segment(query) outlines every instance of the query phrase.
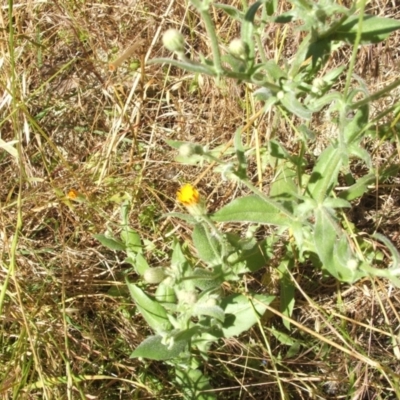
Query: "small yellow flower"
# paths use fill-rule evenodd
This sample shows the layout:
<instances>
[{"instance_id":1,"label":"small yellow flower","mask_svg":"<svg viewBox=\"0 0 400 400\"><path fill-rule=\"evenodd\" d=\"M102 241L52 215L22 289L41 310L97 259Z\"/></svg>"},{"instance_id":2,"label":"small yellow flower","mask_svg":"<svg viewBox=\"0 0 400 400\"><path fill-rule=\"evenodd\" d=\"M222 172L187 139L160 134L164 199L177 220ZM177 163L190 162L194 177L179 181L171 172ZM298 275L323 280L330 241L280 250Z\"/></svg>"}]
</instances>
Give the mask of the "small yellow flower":
<instances>
[{"instance_id":1,"label":"small yellow flower","mask_svg":"<svg viewBox=\"0 0 400 400\"><path fill-rule=\"evenodd\" d=\"M67 195L68 199L72 200L76 202L81 202L85 201L85 196L81 193L79 192L75 189L70 189Z\"/></svg>"},{"instance_id":2,"label":"small yellow flower","mask_svg":"<svg viewBox=\"0 0 400 400\"><path fill-rule=\"evenodd\" d=\"M79 194L77 190L73 189L71 189L68 193L68 195L67 195L69 199L74 200L78 197Z\"/></svg>"},{"instance_id":3,"label":"small yellow flower","mask_svg":"<svg viewBox=\"0 0 400 400\"><path fill-rule=\"evenodd\" d=\"M186 206L191 206L196 205L198 204L200 200L200 196L198 191L190 184L186 184L180 188L177 193L177 198L179 202Z\"/></svg>"}]
</instances>

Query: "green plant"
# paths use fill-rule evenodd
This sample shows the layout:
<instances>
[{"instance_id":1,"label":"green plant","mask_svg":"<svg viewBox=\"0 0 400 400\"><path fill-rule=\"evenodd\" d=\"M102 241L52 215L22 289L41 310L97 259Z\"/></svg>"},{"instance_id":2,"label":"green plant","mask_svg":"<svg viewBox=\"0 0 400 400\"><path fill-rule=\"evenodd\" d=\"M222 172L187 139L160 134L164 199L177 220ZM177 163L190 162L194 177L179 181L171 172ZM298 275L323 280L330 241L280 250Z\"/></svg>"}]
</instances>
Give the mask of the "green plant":
<instances>
[{"instance_id":1,"label":"green plant","mask_svg":"<svg viewBox=\"0 0 400 400\"><path fill-rule=\"evenodd\" d=\"M352 206L350 202L362 196L377 177L370 154L362 146L362 141L371 129L389 112L399 112L395 106L372 119L369 110L370 103L384 96L400 85L398 80L377 92L370 94L361 78L354 76L353 70L359 44L382 42L392 32L400 28L400 23L396 20L365 15L365 0L355 4L349 9L328 0L317 2L292 0L293 9L276 17L276 1L258 1L243 11L227 5L213 4L241 24L241 37L229 43L227 55L222 53L209 11L211 1L191 0L203 19L211 44L213 59L190 60L184 53L184 37L177 31L169 30L164 37L164 46L177 55L177 59L164 58L151 60L150 63L166 63L196 73L209 75L218 79L229 78L257 86L254 96L262 103L263 114L273 110L291 122L295 116L299 138L299 156L293 156L279 140L270 140L265 150L268 162L279 166L279 172L267 195L255 186L248 177L248 159L256 150L244 146L242 140L243 129L239 128L234 135L231 152L212 150L187 142L167 141L171 146L179 150L179 161L192 164L210 162L216 165L215 172L247 188L252 194L234 200L210 216L198 192L192 185L182 186L177 199L188 208L189 214L175 213L171 215L193 225L192 240L197 253L187 257L178 241L174 243L170 266L151 268L145 260L139 235L129 228L126 211L123 212L121 241L98 235L99 240L112 249L127 251L128 260L149 285L157 285L154 295L150 294L140 286L127 281L129 291L141 314L155 333L138 346L131 356L165 361L175 368L175 378L188 398L208 399L214 396L204 391L211 387L199 368L213 342L241 334L256 323L275 297L248 293L224 295L220 286L225 282L237 282L242 274L254 272L265 265L270 259L275 238L255 239L250 228L245 235L222 232L218 223L239 222L274 226L285 250L278 267L283 294L281 304L282 316L291 317L294 304L294 284L291 278L291 269L297 263L309 263L341 282L352 283L366 276L381 276L390 280L393 285L400 287L399 253L386 237L377 233L371 234L368 241L348 222L344 210ZM306 33L294 57L281 63L267 59L260 44L263 30L268 23L294 23L301 23L300 29ZM313 114L323 109L336 122L335 135L317 158L309 150L314 133L312 127ZM325 67L332 52L345 42L354 46L351 64L326 71ZM376 257L372 256L372 241L381 241L392 255L391 265L380 269ZM367 171L362 177L352 175L350 167L353 159L359 159ZM389 165L379 175L383 180L392 173ZM340 76L344 76L345 83L339 90L335 85ZM337 192L338 182L345 182L345 189ZM290 329L289 318L284 318L283 323ZM313 167L309 169L305 160L312 160ZM234 153L234 160L226 157Z\"/></svg>"},{"instance_id":2,"label":"green plant","mask_svg":"<svg viewBox=\"0 0 400 400\"><path fill-rule=\"evenodd\" d=\"M297 260L312 258L315 263L340 281L352 283L364 276L371 275L385 276L399 287L398 252L380 235L373 235L374 239L385 242L392 255L393 262L390 268L383 270L371 267L360 247L360 239L343 216L342 209L349 207L351 201L363 195L376 178L370 155L362 146L362 140L382 115L370 121L369 106L371 102L388 94L400 84L399 79L377 93L369 94L362 79L352 75L357 46L361 43L374 43L386 39L391 32L400 28L399 21L364 14L364 2L356 3L350 10L331 1L312 2L308 1L293 1L293 10L278 16L273 16L276 10L276 3L267 1L257 1L244 12L227 5L213 4L241 23L241 38L233 40L229 47L229 54L222 56L208 11L211 1L193 1L192 4L198 9L204 20L212 44L213 60L202 58L201 62L189 60L184 56L181 48L176 52L178 59L153 59L152 63L170 63L192 72L199 72L220 78L227 77L254 84L260 88L254 92L256 97L264 102L263 112L267 113L273 108L283 116L294 115L301 124L297 129L300 135L300 157L293 157L285 148L284 144L272 139L268 144L268 157L279 165L281 171L271 186L270 197L260 192L247 178L247 155L253 150L242 147L241 128L235 133L234 148L237 158L236 164L216 157L211 152L195 150L200 146L189 143L169 141L170 145L180 150L180 160L191 163L205 160L218 164L217 171L221 172L224 178L235 180L246 186L254 193L250 196L235 200L216 213L212 220L219 222L249 222L279 226L288 230L296 246ZM256 52L256 44L265 25L272 22L287 23L296 21L302 23L300 29L307 32L291 62L285 61L283 66L260 55L261 62L257 62ZM312 155L306 153L314 136L311 122L312 114L326 107L326 112L336 123L336 135L322 153L316 158L311 172L306 171L305 160ZM353 56L347 72L344 66L325 72L324 67L331 52L341 46L345 41L354 44ZM368 172L359 178L351 174L349 166L354 158L363 162ZM346 83L342 91L332 89L338 77L346 72ZM335 189L340 179L344 179L348 186L337 195ZM385 178L390 173L388 169L379 173ZM230 68L222 67L221 60L229 64ZM191 145L194 149L190 155L186 149ZM356 87L351 87L352 78L356 79ZM257 16L258 8L262 8L261 16ZM396 111L395 107L385 112ZM262 46L257 48L262 54ZM178 42L183 43L182 37Z\"/></svg>"},{"instance_id":3,"label":"green plant","mask_svg":"<svg viewBox=\"0 0 400 400\"><path fill-rule=\"evenodd\" d=\"M190 214L179 214L182 218L194 224L192 239L198 254L187 257L178 241L174 244L169 267L150 267L143 255L143 245L137 232L129 228L128 221L129 202L122 206L121 234L119 239L106 235L96 235L97 240L112 250L127 251L127 261L143 279L142 285L137 285L127 281L127 285L138 310L156 334L149 337L132 353L132 357L141 357L156 360L164 360L175 367L175 378L188 398L209 399L215 398L210 394L202 394L201 391L210 388L207 378L199 371L200 360L193 356L193 349L199 351L203 359L207 359L207 352L212 343L223 337L227 338L238 335L247 330L256 323L274 298L273 296L246 293L224 296L221 286L226 281L238 281L243 273L255 271L265 265L271 243L267 240L257 241L250 232L244 240L235 234L223 235L209 216L197 190L190 185L184 185L178 194L179 201L186 206ZM153 295L147 293L142 289L143 283L148 289L150 285L158 285ZM195 256L199 258L203 265L199 266Z\"/></svg>"}]
</instances>

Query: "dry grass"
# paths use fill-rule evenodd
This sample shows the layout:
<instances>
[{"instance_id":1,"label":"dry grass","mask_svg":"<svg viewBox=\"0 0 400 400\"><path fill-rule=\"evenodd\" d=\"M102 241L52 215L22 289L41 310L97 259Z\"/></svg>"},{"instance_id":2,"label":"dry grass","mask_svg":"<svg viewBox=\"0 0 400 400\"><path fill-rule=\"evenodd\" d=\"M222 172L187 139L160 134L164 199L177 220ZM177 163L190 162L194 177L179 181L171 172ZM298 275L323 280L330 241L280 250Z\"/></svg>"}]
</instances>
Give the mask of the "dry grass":
<instances>
[{"instance_id":1,"label":"dry grass","mask_svg":"<svg viewBox=\"0 0 400 400\"><path fill-rule=\"evenodd\" d=\"M202 24L184 0L80 2L65 0L50 2L23 0L15 2L12 14L14 37L9 33L10 15L7 3L1 6L0 69L0 118L1 140L19 140L17 159L0 149L0 288L5 288L0 330L0 397L4 399L143 399L180 397L168 379L168 366L128 358L131 351L150 333L126 294L123 275L128 270L122 255L104 250L91 234L118 230L119 206L124 199L131 199L130 221L133 226L149 244L147 255L153 265L164 265L171 240L166 234L173 229L184 241L191 233L174 220L165 222L160 215L175 208L175 192L180 182L197 180L213 211L241 194L241 190L199 167L183 167L173 161L175 154L165 143L166 139L194 141L213 147L228 142L237 128L247 123L258 110L245 86L229 81L216 85L211 78L191 75L165 66L143 66L144 59L168 54L160 46L160 33L169 27L181 28L188 40L188 51L195 57L198 52L211 53ZM348 288L324 279L308 266L300 266L293 272L299 285L293 329L285 346L269 329L284 331L279 318L271 316L264 322L271 349L270 354L257 327L240 339L226 341L214 349L206 370L222 399L281 399L277 379L292 399L396 399L393 387L400 376L399 319L400 292L381 280L364 280ZM364 232L383 232L400 248L399 221L399 177L392 177L387 185L375 188L355 204L348 217ZM374 91L396 78L400 54L398 32L387 43L361 49L357 69ZM246 133L245 141L253 146L257 137L262 146L272 137L280 138L293 153L298 151L296 135L290 123L270 115L257 119ZM283 43L283 58L295 53L301 36L284 32L280 26L270 26L265 44L268 56L276 58ZM400 152L398 141L370 140L376 166L398 165ZM227 43L239 30L222 12L215 10L219 34ZM372 12L399 18L399 5L377 0L370 4ZM115 72L108 65L135 42L144 41ZM315 146L325 142L331 124L320 114L314 130L321 136ZM271 167L259 174L253 162L254 181L260 180L266 192L275 172ZM347 62L351 48L335 53L331 66ZM373 106L376 114L398 101L397 94ZM273 290L258 276L247 279L259 291ZM71 201L67 193L73 188L80 194L81 202ZM240 7L240 0L227 2Z\"/></svg>"}]
</instances>

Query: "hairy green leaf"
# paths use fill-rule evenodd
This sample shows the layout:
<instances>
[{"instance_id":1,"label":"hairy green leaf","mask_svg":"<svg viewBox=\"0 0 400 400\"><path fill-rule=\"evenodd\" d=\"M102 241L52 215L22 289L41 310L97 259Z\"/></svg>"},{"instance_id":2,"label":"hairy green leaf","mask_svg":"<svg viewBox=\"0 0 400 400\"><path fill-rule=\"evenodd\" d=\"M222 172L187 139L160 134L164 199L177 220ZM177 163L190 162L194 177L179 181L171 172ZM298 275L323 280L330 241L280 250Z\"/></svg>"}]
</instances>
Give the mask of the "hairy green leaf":
<instances>
[{"instance_id":1,"label":"hairy green leaf","mask_svg":"<svg viewBox=\"0 0 400 400\"><path fill-rule=\"evenodd\" d=\"M202 223L196 224L192 235L193 243L196 249L201 260L211 265L216 265L222 263L221 244L217 238L213 236L209 229L206 225Z\"/></svg>"},{"instance_id":2,"label":"hairy green leaf","mask_svg":"<svg viewBox=\"0 0 400 400\"><path fill-rule=\"evenodd\" d=\"M373 237L378 240L385 244L390 251L392 255L392 259L393 263L392 264L391 269L398 269L400 265L400 256L399 252L393 244L388 238L383 235L379 233L374 233Z\"/></svg>"},{"instance_id":3,"label":"hairy green leaf","mask_svg":"<svg viewBox=\"0 0 400 400\"><path fill-rule=\"evenodd\" d=\"M188 343L188 340L178 340L174 341L170 347L162 343L162 336L158 335L147 337L131 354L129 358L135 358L140 357L159 361L172 359L178 357L185 349Z\"/></svg>"},{"instance_id":4,"label":"hairy green leaf","mask_svg":"<svg viewBox=\"0 0 400 400\"><path fill-rule=\"evenodd\" d=\"M125 244L128 249L136 253L138 253L142 252L142 244L140 236L134 229L127 227L125 227L121 232L121 238Z\"/></svg>"},{"instance_id":5,"label":"hairy green leaf","mask_svg":"<svg viewBox=\"0 0 400 400\"><path fill-rule=\"evenodd\" d=\"M286 165L282 163L276 176L274 180L271 185L270 192L270 196L273 197L281 198L282 200L286 198L287 199L291 198L298 193L298 189L296 185L294 180L296 179L297 175L296 171Z\"/></svg>"},{"instance_id":6,"label":"hairy green leaf","mask_svg":"<svg viewBox=\"0 0 400 400\"><path fill-rule=\"evenodd\" d=\"M247 161L245 155L245 150L242 143L242 129L237 129L235 133L234 140L234 144L236 155L238 162L238 166L237 173L240 178L245 179L246 179L247 163Z\"/></svg>"},{"instance_id":7,"label":"hairy green leaf","mask_svg":"<svg viewBox=\"0 0 400 400\"><path fill-rule=\"evenodd\" d=\"M140 253L138 253L135 258L134 265L134 267L137 273L142 276L146 270L147 270L150 268L144 256Z\"/></svg>"},{"instance_id":8,"label":"hairy green leaf","mask_svg":"<svg viewBox=\"0 0 400 400\"><path fill-rule=\"evenodd\" d=\"M307 120L311 119L312 115L312 111L311 111L301 104L299 100L297 99L295 94L292 92L288 92L286 93L285 93L282 99L280 99L281 102L284 107L289 111L295 115L306 120Z\"/></svg>"},{"instance_id":9,"label":"hairy green leaf","mask_svg":"<svg viewBox=\"0 0 400 400\"><path fill-rule=\"evenodd\" d=\"M319 158L317 163L314 168L307 187L308 192L317 203L318 204L322 204L325 198L332 189L337 180L338 175L343 161L343 154L341 148L336 148L331 145L323 151Z\"/></svg>"},{"instance_id":10,"label":"hairy green leaf","mask_svg":"<svg viewBox=\"0 0 400 400\"><path fill-rule=\"evenodd\" d=\"M234 7L229 5L218 3L214 3L213 6L222 10L233 19L236 20L241 21L244 19L244 15L241 11Z\"/></svg>"},{"instance_id":11,"label":"hairy green leaf","mask_svg":"<svg viewBox=\"0 0 400 400\"><path fill-rule=\"evenodd\" d=\"M252 59L254 58L254 41L253 37L254 25L254 19L258 8L262 5L262 1L257 1L249 7L242 22L241 29L241 38L247 45L249 49L249 58Z\"/></svg>"},{"instance_id":12,"label":"hairy green leaf","mask_svg":"<svg viewBox=\"0 0 400 400\"><path fill-rule=\"evenodd\" d=\"M138 287L126 279L126 283L129 289L131 296L143 317L152 329L156 332L164 332L169 330L172 328L167 316L167 312L163 306L155 300L150 297Z\"/></svg>"},{"instance_id":13,"label":"hairy green leaf","mask_svg":"<svg viewBox=\"0 0 400 400\"><path fill-rule=\"evenodd\" d=\"M278 266L278 270L280 277L281 296L280 297L280 307L282 314L291 317L293 312L295 301L294 294L295 296L295 287L291 279L289 271L293 268L294 264L294 259L292 256L291 258L285 257ZM290 322L283 318L282 321L285 327L290 331Z\"/></svg>"},{"instance_id":14,"label":"hairy green leaf","mask_svg":"<svg viewBox=\"0 0 400 400\"><path fill-rule=\"evenodd\" d=\"M155 296L156 300L162 304L163 303L171 303L171 304L176 302L176 299L175 290L170 286L163 281L158 286L156 290Z\"/></svg>"},{"instance_id":15,"label":"hairy green leaf","mask_svg":"<svg viewBox=\"0 0 400 400\"><path fill-rule=\"evenodd\" d=\"M210 271L206 269L202 268L195 268L191 276L193 282L196 287L202 290L209 290L218 287L222 284L224 280L222 275L218 272L214 271Z\"/></svg>"},{"instance_id":16,"label":"hairy green leaf","mask_svg":"<svg viewBox=\"0 0 400 400\"><path fill-rule=\"evenodd\" d=\"M112 250L117 251L122 251L126 250L126 248L125 244L113 238L108 237L102 234L94 234L93 236L104 246Z\"/></svg>"},{"instance_id":17,"label":"hairy green leaf","mask_svg":"<svg viewBox=\"0 0 400 400\"><path fill-rule=\"evenodd\" d=\"M238 335L252 327L264 313L266 308L263 304L269 305L274 300L275 296L254 295L252 301L249 297L239 294L236 294L225 297L221 303L221 308L223 308L225 312L225 320L223 326L223 333L225 338L229 338Z\"/></svg>"},{"instance_id":18,"label":"hairy green leaf","mask_svg":"<svg viewBox=\"0 0 400 400\"><path fill-rule=\"evenodd\" d=\"M361 40L361 44L377 43L386 39L393 32L400 29L400 21L395 19L380 17L369 15L364 15L362 25ZM330 40L340 40L352 43L355 41L358 29L359 16L351 16L333 33L329 37Z\"/></svg>"},{"instance_id":19,"label":"hairy green leaf","mask_svg":"<svg viewBox=\"0 0 400 400\"><path fill-rule=\"evenodd\" d=\"M285 210L282 206L272 200L268 201L268 202L256 195L251 195L237 199L228 204L218 211L212 216L212 220L219 222L253 222L263 224L268 224L282 226L288 226L290 222L290 213Z\"/></svg>"},{"instance_id":20,"label":"hairy green leaf","mask_svg":"<svg viewBox=\"0 0 400 400\"><path fill-rule=\"evenodd\" d=\"M358 144L362 137L362 133L364 132L364 129L368 122L369 112L369 105L367 104L360 108L356 113L353 118L350 119L346 125L344 130L345 140L348 145L350 145L354 143Z\"/></svg>"},{"instance_id":21,"label":"hairy green leaf","mask_svg":"<svg viewBox=\"0 0 400 400\"><path fill-rule=\"evenodd\" d=\"M198 316L202 316L202 315L211 317L222 322L223 322L225 318L225 314L223 309L221 307L217 306L209 306L202 304L197 303L194 308L193 310L194 314Z\"/></svg>"},{"instance_id":22,"label":"hairy green leaf","mask_svg":"<svg viewBox=\"0 0 400 400\"><path fill-rule=\"evenodd\" d=\"M356 183L344 190L339 193L339 197L344 199L348 201L361 197L368 189L368 185L370 185L374 183L376 179L375 173L372 172L368 174L357 180Z\"/></svg>"},{"instance_id":23,"label":"hairy green leaf","mask_svg":"<svg viewBox=\"0 0 400 400\"><path fill-rule=\"evenodd\" d=\"M176 380L178 384L183 390L185 399L204 400L216 400L217 397L211 391L211 386L208 379L200 370L196 369L182 370L184 369L176 369ZM204 393L201 391L208 391Z\"/></svg>"},{"instance_id":24,"label":"hairy green leaf","mask_svg":"<svg viewBox=\"0 0 400 400\"><path fill-rule=\"evenodd\" d=\"M346 235L334 219L330 212L323 207L319 207L315 213L315 221L314 239L317 252L322 263L323 269L340 281L345 282L352 283L359 279L366 274L357 268L358 263L351 249Z\"/></svg>"}]
</instances>

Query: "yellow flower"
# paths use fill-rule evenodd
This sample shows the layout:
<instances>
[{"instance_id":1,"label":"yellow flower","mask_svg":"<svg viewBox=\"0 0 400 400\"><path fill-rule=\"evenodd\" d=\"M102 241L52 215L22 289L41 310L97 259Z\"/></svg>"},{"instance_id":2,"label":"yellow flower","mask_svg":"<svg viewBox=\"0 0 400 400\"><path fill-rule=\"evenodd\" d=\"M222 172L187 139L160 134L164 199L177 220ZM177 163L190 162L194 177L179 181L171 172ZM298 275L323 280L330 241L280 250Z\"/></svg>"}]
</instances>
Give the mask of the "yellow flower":
<instances>
[{"instance_id":1,"label":"yellow flower","mask_svg":"<svg viewBox=\"0 0 400 400\"><path fill-rule=\"evenodd\" d=\"M81 193L79 192L75 189L70 189L67 194L67 198L76 202L81 202L85 201L85 196Z\"/></svg>"},{"instance_id":2,"label":"yellow flower","mask_svg":"<svg viewBox=\"0 0 400 400\"><path fill-rule=\"evenodd\" d=\"M190 184L186 184L180 188L177 193L177 198L179 202L186 206L191 206L196 205L198 204L200 200L200 196L198 191Z\"/></svg>"},{"instance_id":3,"label":"yellow flower","mask_svg":"<svg viewBox=\"0 0 400 400\"><path fill-rule=\"evenodd\" d=\"M67 195L69 199L74 200L75 200L79 195L78 191L74 189L71 189L68 193L68 195Z\"/></svg>"}]
</instances>

